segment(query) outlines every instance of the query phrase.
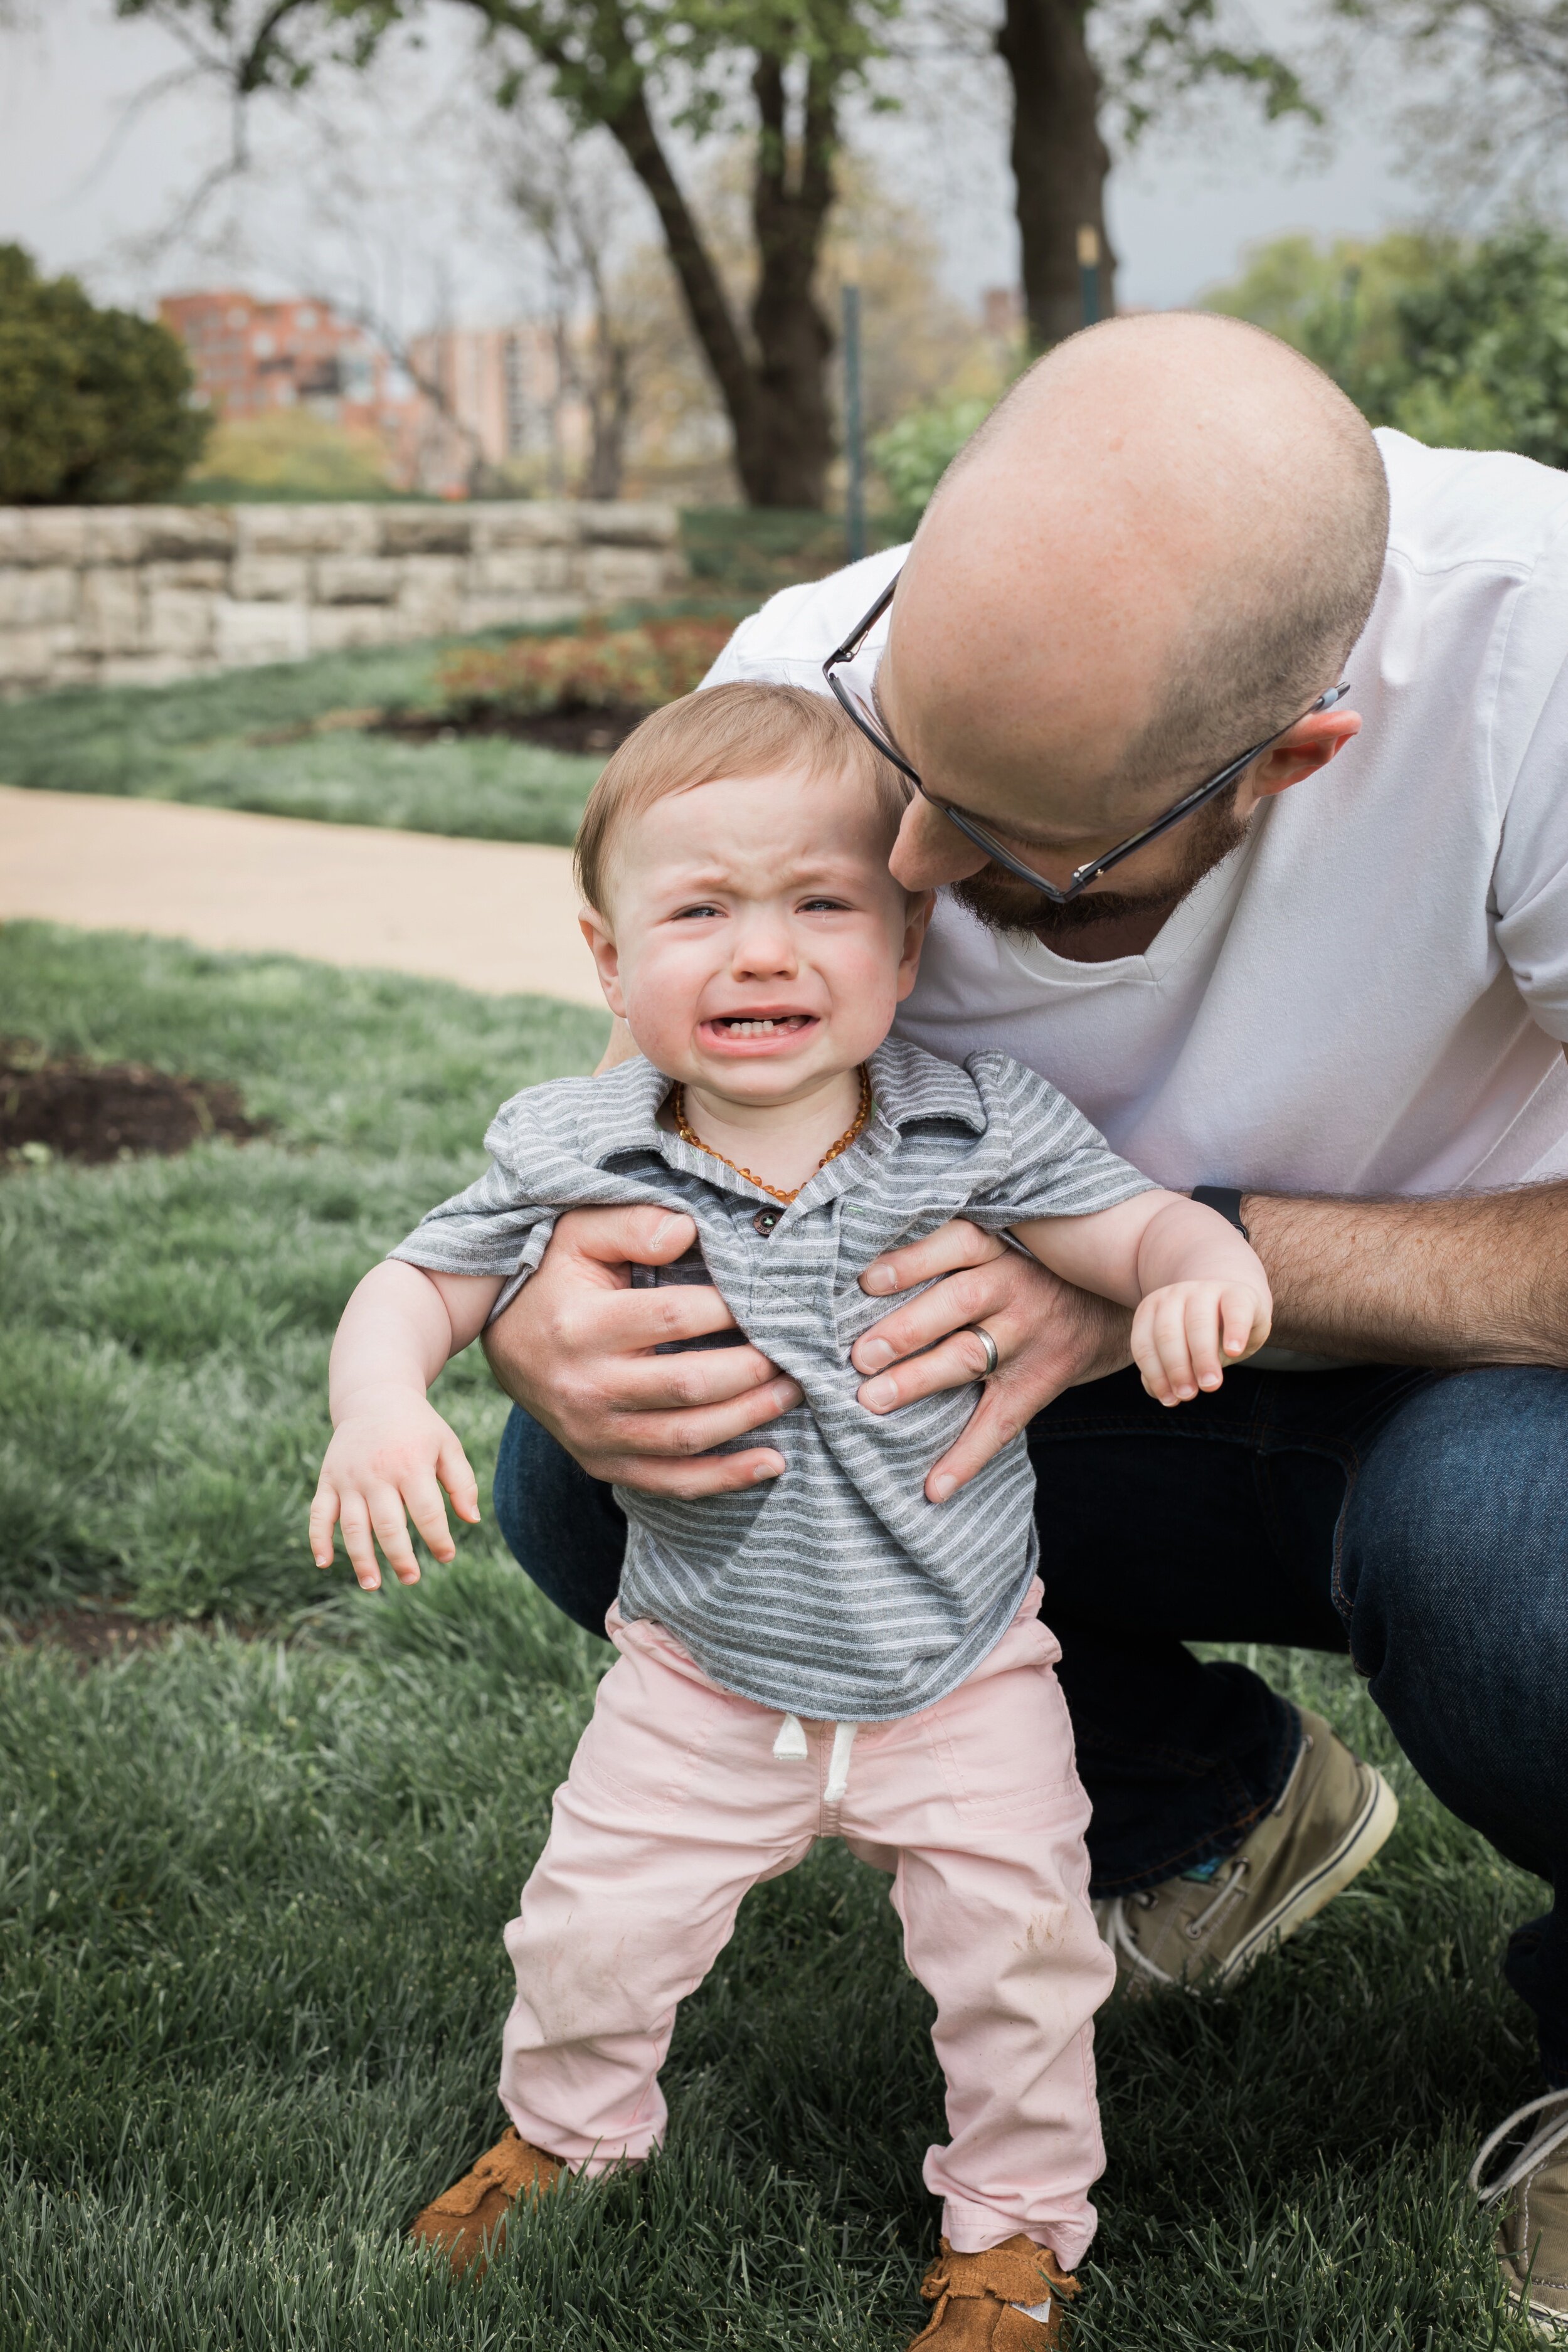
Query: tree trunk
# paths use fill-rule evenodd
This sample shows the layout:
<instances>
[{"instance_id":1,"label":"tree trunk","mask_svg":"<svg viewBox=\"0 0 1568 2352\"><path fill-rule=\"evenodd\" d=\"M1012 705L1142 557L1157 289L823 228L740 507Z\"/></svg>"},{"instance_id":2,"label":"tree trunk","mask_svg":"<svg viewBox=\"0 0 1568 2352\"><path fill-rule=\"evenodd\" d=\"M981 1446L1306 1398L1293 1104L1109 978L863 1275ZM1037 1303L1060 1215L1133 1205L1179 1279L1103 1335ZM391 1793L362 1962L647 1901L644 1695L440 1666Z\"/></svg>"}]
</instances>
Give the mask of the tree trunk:
<instances>
[{"instance_id":1,"label":"tree trunk","mask_svg":"<svg viewBox=\"0 0 1568 2352\"><path fill-rule=\"evenodd\" d=\"M1105 233L1103 198L1110 159L1097 125L1101 83L1085 40L1085 0L1005 0L1005 19L996 39L1014 89L1013 163L1029 341L1034 350L1046 350L1086 322L1077 237L1081 227L1092 228L1099 240L1098 315L1108 318L1114 310L1114 257Z\"/></svg>"},{"instance_id":2,"label":"tree trunk","mask_svg":"<svg viewBox=\"0 0 1568 2352\"><path fill-rule=\"evenodd\" d=\"M752 79L759 112L758 159L752 199L760 277L751 316L758 356L749 353L701 232L664 152L618 0L605 0L595 26L603 67L614 68L624 97L598 116L614 136L654 205L691 326L730 418L736 469L750 505L820 509L834 442L826 374L834 340L811 291L834 192L837 74L832 59L813 58L809 67L798 150L788 135L784 57L760 52ZM574 61L521 21L519 26L547 61L572 74ZM501 14L495 0L471 0L494 19Z\"/></svg>"},{"instance_id":3,"label":"tree trunk","mask_svg":"<svg viewBox=\"0 0 1568 2352\"><path fill-rule=\"evenodd\" d=\"M792 184L782 60L763 56L752 74L761 122L752 208L759 251L759 284L751 316L759 356L753 365L699 228L668 161L639 84L606 123L654 203L690 321L731 420L736 467L750 505L820 509L833 443L826 371L834 339L811 293L825 222L832 199L836 127L831 69L814 62L809 73L797 171Z\"/></svg>"},{"instance_id":4,"label":"tree trunk","mask_svg":"<svg viewBox=\"0 0 1568 2352\"><path fill-rule=\"evenodd\" d=\"M752 194L752 213L760 274L752 311L768 440L767 494L754 503L816 509L822 506L834 439L826 374L835 339L812 291L826 220L834 196L833 163L837 133L831 70L814 58L808 72L799 144L792 180L783 62L778 57L760 56L752 80L759 115L759 140Z\"/></svg>"},{"instance_id":5,"label":"tree trunk","mask_svg":"<svg viewBox=\"0 0 1568 2352\"><path fill-rule=\"evenodd\" d=\"M592 438L590 460L582 494L590 500L613 501L622 495L626 445L634 400L630 355L601 303L595 318L594 371L589 402Z\"/></svg>"},{"instance_id":6,"label":"tree trunk","mask_svg":"<svg viewBox=\"0 0 1568 2352\"><path fill-rule=\"evenodd\" d=\"M542 26L531 0L466 0L491 33L513 30L561 77L561 92L584 121L599 121L613 134L654 205L692 328L731 420L737 471L752 505L820 508L832 439L825 377L833 338L810 291L833 188L836 69L831 58L810 66L797 175L791 185L782 58L760 55L752 80L763 120L752 209L760 247L760 280L752 317L759 354L753 363L701 233L663 149L650 110L637 44L618 0L604 0L593 12L586 53ZM367 58L387 24L405 12L386 0L269 0L258 30L232 67L233 88L241 98L266 85L286 87L306 66L281 37L285 22L299 14L374 19L364 44ZM218 30L227 30L229 0L202 0L205 12ZM151 14L154 0L117 0L122 15Z\"/></svg>"}]
</instances>

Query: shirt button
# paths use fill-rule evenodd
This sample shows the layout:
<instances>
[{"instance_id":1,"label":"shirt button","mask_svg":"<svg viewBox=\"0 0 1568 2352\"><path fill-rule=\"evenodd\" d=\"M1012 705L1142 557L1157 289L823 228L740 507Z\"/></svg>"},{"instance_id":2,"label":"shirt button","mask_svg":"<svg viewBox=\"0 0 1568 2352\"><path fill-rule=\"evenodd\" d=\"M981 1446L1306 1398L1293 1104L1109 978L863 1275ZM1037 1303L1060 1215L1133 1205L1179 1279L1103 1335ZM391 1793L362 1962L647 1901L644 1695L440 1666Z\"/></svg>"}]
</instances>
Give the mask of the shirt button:
<instances>
[{"instance_id":1,"label":"shirt button","mask_svg":"<svg viewBox=\"0 0 1568 2352\"><path fill-rule=\"evenodd\" d=\"M752 1220L753 1227L759 1235L764 1239L769 1237L781 1220L781 1213L778 1209L765 1208L757 1212Z\"/></svg>"}]
</instances>

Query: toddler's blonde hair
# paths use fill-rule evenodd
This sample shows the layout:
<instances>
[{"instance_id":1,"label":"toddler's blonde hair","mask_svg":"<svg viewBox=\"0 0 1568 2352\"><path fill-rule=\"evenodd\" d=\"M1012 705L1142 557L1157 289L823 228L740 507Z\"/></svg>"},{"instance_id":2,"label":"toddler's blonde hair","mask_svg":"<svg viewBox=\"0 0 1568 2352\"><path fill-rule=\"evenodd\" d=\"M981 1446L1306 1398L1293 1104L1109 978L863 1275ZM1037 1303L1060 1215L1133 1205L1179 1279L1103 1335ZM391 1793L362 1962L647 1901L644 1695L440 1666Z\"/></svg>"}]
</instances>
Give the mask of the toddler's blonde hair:
<instances>
[{"instance_id":1,"label":"toddler's blonde hair","mask_svg":"<svg viewBox=\"0 0 1568 2352\"><path fill-rule=\"evenodd\" d=\"M669 795L719 781L790 770L812 779L837 774L872 795L887 823L889 848L906 805L906 789L895 771L830 697L791 685L737 682L698 690L665 706L642 721L611 758L589 796L575 840L574 874L584 901L602 912L609 853L625 821Z\"/></svg>"}]
</instances>

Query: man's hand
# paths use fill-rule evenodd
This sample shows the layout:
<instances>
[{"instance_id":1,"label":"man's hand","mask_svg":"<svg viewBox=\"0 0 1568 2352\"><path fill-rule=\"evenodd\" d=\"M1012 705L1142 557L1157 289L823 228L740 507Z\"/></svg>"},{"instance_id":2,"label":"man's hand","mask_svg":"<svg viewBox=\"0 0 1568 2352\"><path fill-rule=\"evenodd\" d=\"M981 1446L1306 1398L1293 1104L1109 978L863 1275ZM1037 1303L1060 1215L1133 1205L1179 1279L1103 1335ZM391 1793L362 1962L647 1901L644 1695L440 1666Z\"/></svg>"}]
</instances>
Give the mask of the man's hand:
<instances>
[{"instance_id":1,"label":"man's hand","mask_svg":"<svg viewBox=\"0 0 1568 2352\"><path fill-rule=\"evenodd\" d=\"M684 1254L697 1235L691 1218L651 1208L574 1210L560 1219L540 1266L510 1307L483 1335L486 1352L500 1384L594 1476L643 1492L689 1498L747 1486L781 1475L786 1465L778 1449L763 1446L699 1460L718 1445L764 1425L801 1401L799 1388L752 1346L666 1356L652 1352L662 1342L733 1328L733 1319L716 1288L691 1285L633 1290L627 1264L665 1265Z\"/></svg>"},{"instance_id":2,"label":"man's hand","mask_svg":"<svg viewBox=\"0 0 1568 2352\"><path fill-rule=\"evenodd\" d=\"M934 1286L878 1323L856 1343L850 1360L868 1377L858 1393L862 1405L881 1414L923 1396L984 1378L987 1353L973 1327L983 1324L997 1349L998 1365L962 1436L929 1474L924 1491L931 1502L941 1502L966 1483L1045 1406L1065 1390L1122 1369L1131 1361L1131 1311L1077 1288L963 1219L868 1266L860 1285L871 1296L889 1295L926 1281Z\"/></svg>"},{"instance_id":3,"label":"man's hand","mask_svg":"<svg viewBox=\"0 0 1568 2352\"><path fill-rule=\"evenodd\" d=\"M319 1567L329 1568L333 1559L333 1526L341 1525L345 1548L362 1589L375 1590L381 1581L376 1543L399 1582L411 1585L420 1577L405 1516L405 1511L437 1559L447 1563L456 1554L439 1490L444 1486L459 1517L473 1524L479 1520L477 1483L459 1440L418 1389L395 1383L355 1392L343 1410L324 1459L310 1517L310 1549Z\"/></svg>"}]
</instances>

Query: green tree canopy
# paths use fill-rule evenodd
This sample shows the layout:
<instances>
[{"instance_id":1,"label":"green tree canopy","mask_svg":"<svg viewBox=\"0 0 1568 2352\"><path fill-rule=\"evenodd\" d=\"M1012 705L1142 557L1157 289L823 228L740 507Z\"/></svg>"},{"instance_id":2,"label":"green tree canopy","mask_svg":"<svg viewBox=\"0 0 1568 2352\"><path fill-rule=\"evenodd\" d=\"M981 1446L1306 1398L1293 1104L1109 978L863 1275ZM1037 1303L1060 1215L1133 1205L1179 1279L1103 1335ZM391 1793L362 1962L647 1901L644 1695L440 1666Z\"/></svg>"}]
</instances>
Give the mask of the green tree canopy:
<instances>
[{"instance_id":1,"label":"green tree canopy","mask_svg":"<svg viewBox=\"0 0 1568 2352\"><path fill-rule=\"evenodd\" d=\"M1513 450L1556 467L1568 467L1568 238L1542 225L1524 221L1475 242L1398 233L1369 245L1341 240L1324 251L1305 236L1282 238L1254 251L1240 279L1208 295L1207 307L1268 328L1311 358L1336 380L1374 424L1390 424L1431 445Z\"/></svg>"},{"instance_id":2,"label":"green tree canopy","mask_svg":"<svg viewBox=\"0 0 1568 2352\"><path fill-rule=\"evenodd\" d=\"M191 404L192 375L183 346L168 330L129 312L95 306L74 278L44 280L21 247L0 245L0 503L125 503L157 497L176 486L203 446L210 421Z\"/></svg>"}]
</instances>

